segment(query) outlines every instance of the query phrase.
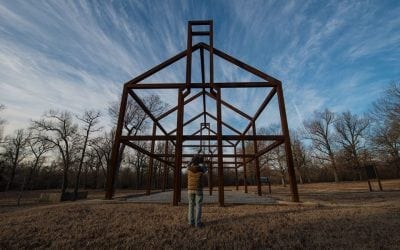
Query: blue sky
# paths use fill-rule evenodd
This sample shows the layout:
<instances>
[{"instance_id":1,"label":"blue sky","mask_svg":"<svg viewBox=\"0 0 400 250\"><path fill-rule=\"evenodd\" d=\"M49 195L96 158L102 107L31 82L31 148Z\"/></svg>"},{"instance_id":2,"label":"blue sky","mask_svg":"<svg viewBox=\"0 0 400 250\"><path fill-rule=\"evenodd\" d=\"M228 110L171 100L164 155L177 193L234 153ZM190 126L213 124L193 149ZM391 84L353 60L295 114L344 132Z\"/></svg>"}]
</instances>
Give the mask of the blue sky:
<instances>
[{"instance_id":1,"label":"blue sky","mask_svg":"<svg viewBox=\"0 0 400 250\"><path fill-rule=\"evenodd\" d=\"M349 110L360 115L369 109L370 105L392 81L400 82L400 1L178 1L28 1L0 0L0 100L7 108L2 114L7 121L6 132L26 126L30 119L36 119L49 109L65 109L78 113L87 108L95 108L103 110L120 96L123 83L185 49L186 49L187 20L213 19L215 36L213 46L281 80L283 85L290 128L297 128L317 110L328 108L337 112ZM243 109L251 109L262 101L263 93L243 90L239 92L225 94L224 98ZM248 79L245 74L223 62L216 62L216 79L225 80ZM180 68L180 63L158 78L174 82L185 78ZM270 123L278 116L272 109L265 117L261 117L262 125ZM176 96L165 93L162 98L167 102L173 103Z\"/></svg>"}]
</instances>

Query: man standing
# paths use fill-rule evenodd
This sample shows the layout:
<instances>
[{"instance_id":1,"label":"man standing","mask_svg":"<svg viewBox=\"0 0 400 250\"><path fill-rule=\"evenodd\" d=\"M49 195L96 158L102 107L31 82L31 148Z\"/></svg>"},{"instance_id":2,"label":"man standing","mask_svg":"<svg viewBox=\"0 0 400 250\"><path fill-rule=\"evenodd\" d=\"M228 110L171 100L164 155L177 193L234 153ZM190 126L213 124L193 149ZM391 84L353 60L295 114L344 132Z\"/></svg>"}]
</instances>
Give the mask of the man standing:
<instances>
[{"instance_id":1,"label":"man standing","mask_svg":"<svg viewBox=\"0 0 400 250\"><path fill-rule=\"evenodd\" d=\"M203 227L205 225L201 221L202 212L203 192L203 187L202 180L203 174L207 172L207 169L204 163L203 156L195 155L192 160L188 167L188 197L189 207L188 214L189 226ZM194 212L196 206L196 212L194 215Z\"/></svg>"}]
</instances>

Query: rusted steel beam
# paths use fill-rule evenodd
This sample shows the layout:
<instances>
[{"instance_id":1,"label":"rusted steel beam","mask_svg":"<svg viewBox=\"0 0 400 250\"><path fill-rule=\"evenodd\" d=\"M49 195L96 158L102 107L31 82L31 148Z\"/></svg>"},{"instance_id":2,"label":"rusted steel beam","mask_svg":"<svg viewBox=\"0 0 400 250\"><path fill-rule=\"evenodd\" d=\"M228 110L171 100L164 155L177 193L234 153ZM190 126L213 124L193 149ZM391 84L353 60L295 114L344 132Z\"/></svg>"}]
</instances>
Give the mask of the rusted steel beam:
<instances>
[{"instance_id":1,"label":"rusted steel beam","mask_svg":"<svg viewBox=\"0 0 400 250\"><path fill-rule=\"evenodd\" d=\"M165 192L167 186L168 174L168 166L166 162L164 162L164 169L163 182L162 191ZM165 142L164 151L165 154L168 154L168 150L170 149L168 149L169 143L167 142ZM166 161L168 161L169 156L167 156L163 159Z\"/></svg>"},{"instance_id":2,"label":"rusted steel beam","mask_svg":"<svg viewBox=\"0 0 400 250\"><path fill-rule=\"evenodd\" d=\"M215 88L223 88L221 89L228 88L262 88L266 87L273 88L277 86L277 83L265 82L215 82L214 85ZM128 89L181 89L185 88L186 83L140 83L136 84L130 85ZM197 83L191 82L191 89L207 88L211 87L210 83Z\"/></svg>"},{"instance_id":3,"label":"rusted steel beam","mask_svg":"<svg viewBox=\"0 0 400 250\"><path fill-rule=\"evenodd\" d=\"M256 156L255 159L256 176L257 190L258 195L260 196L262 195L261 188L260 174L259 157ZM254 153L255 155L258 155L258 148L257 141L255 140L253 141ZM254 121L252 126L253 128L253 135L256 135L256 126Z\"/></svg>"},{"instance_id":4,"label":"rusted steel beam","mask_svg":"<svg viewBox=\"0 0 400 250\"><path fill-rule=\"evenodd\" d=\"M228 162L224 162L224 169L233 169L236 168L232 165L234 165L234 162L232 161ZM192 161L188 160L183 160L182 162L183 166L182 164L182 169L188 168L187 167L187 165ZM238 168L240 168L239 166Z\"/></svg>"},{"instance_id":5,"label":"rusted steel beam","mask_svg":"<svg viewBox=\"0 0 400 250\"><path fill-rule=\"evenodd\" d=\"M228 124L222 121L222 124L229 129L234 132L238 134L238 135L242 134L242 133ZM211 114L207 112L205 112L207 116L208 116L215 120L216 122L217 118Z\"/></svg>"},{"instance_id":6,"label":"rusted steel beam","mask_svg":"<svg viewBox=\"0 0 400 250\"><path fill-rule=\"evenodd\" d=\"M209 166L208 173L208 183L209 191L209 195L212 196L213 188L213 166L212 157L211 160L207 163L209 163L208 168Z\"/></svg>"},{"instance_id":7,"label":"rusted steel beam","mask_svg":"<svg viewBox=\"0 0 400 250\"><path fill-rule=\"evenodd\" d=\"M213 22L211 19L209 25L210 29L209 44L209 49L210 57L209 55L210 60L209 67L209 74L210 80L209 78L210 84L210 91L213 92L214 86L214 65L213 61L214 55L213 37Z\"/></svg>"},{"instance_id":8,"label":"rusted steel beam","mask_svg":"<svg viewBox=\"0 0 400 250\"><path fill-rule=\"evenodd\" d=\"M223 162L223 153L222 142L223 138L222 133L222 115L221 108L222 104L221 99L221 89L219 89L218 88L216 97L217 115L217 146L218 144L217 151L218 175L218 184L219 198L218 196L219 204L220 206L224 206L224 183Z\"/></svg>"},{"instance_id":9,"label":"rusted steel beam","mask_svg":"<svg viewBox=\"0 0 400 250\"><path fill-rule=\"evenodd\" d=\"M123 92L121 98L120 108L118 118L114 141L112 149L111 159L111 163L109 168L107 170L107 176L106 191L105 198L108 199L112 199L114 192L115 183L116 175L116 170L118 162L119 152L123 127L124 119L126 110L128 94L128 89L124 87Z\"/></svg>"},{"instance_id":10,"label":"rusted steel beam","mask_svg":"<svg viewBox=\"0 0 400 250\"><path fill-rule=\"evenodd\" d=\"M200 54L201 72L202 84L205 84L205 71L204 54L204 50L202 47L200 50ZM202 92L203 106L203 122L206 123L206 102L205 89L204 87Z\"/></svg>"},{"instance_id":11,"label":"rusted steel beam","mask_svg":"<svg viewBox=\"0 0 400 250\"><path fill-rule=\"evenodd\" d=\"M156 118L152 113L146 106L139 96L134 93L134 91L130 90L128 90L129 93L131 97L135 99L135 100L138 104L145 112L151 119L162 132L166 135L168 134L166 131Z\"/></svg>"},{"instance_id":12,"label":"rusted steel beam","mask_svg":"<svg viewBox=\"0 0 400 250\"><path fill-rule=\"evenodd\" d=\"M177 206L179 201L180 201L181 184L180 180L181 176L182 158L182 153L183 147L182 149L183 139L183 129L184 107L184 99L183 90L179 90L178 97L177 130L176 136L175 157L174 180L173 206Z\"/></svg>"},{"instance_id":13,"label":"rusted steel beam","mask_svg":"<svg viewBox=\"0 0 400 250\"><path fill-rule=\"evenodd\" d=\"M193 20L188 22L190 23L188 24L193 25L212 25L212 20Z\"/></svg>"},{"instance_id":14,"label":"rusted steel beam","mask_svg":"<svg viewBox=\"0 0 400 250\"><path fill-rule=\"evenodd\" d=\"M271 82L219 82L215 83L215 86L219 88L261 88L268 87L272 88L277 86L277 83Z\"/></svg>"},{"instance_id":15,"label":"rusted steel beam","mask_svg":"<svg viewBox=\"0 0 400 250\"><path fill-rule=\"evenodd\" d=\"M247 164L245 160L246 156L245 143L243 139L242 142L242 160L243 168L244 188L244 192L247 193L248 193L247 180L247 168L246 164Z\"/></svg>"},{"instance_id":16,"label":"rusted steel beam","mask_svg":"<svg viewBox=\"0 0 400 250\"><path fill-rule=\"evenodd\" d=\"M252 120L252 117L242 111L238 109L232 105L226 102L221 99L221 103L225 106L249 120ZM206 93L207 95L215 100L216 100L216 97L213 95L207 92Z\"/></svg>"},{"instance_id":17,"label":"rusted steel beam","mask_svg":"<svg viewBox=\"0 0 400 250\"><path fill-rule=\"evenodd\" d=\"M169 110L160 115L157 119L158 120L160 120L164 118L178 109L178 106L177 106L173 108L172 108ZM189 103L197 98L202 95L202 92L200 92L195 95L191 97L184 101L184 105L185 105Z\"/></svg>"},{"instance_id":18,"label":"rusted steel beam","mask_svg":"<svg viewBox=\"0 0 400 250\"><path fill-rule=\"evenodd\" d=\"M237 167L238 169L237 158L237 150L235 145L234 150L234 160L235 164L234 162L235 166L234 165L235 173L235 182L236 190L239 190L239 184L238 175L238 171Z\"/></svg>"},{"instance_id":19,"label":"rusted steel beam","mask_svg":"<svg viewBox=\"0 0 400 250\"><path fill-rule=\"evenodd\" d=\"M194 132L190 135L188 136L190 137L195 136L197 136L195 135L200 136L199 138L200 138L199 140L203 139L205 140L209 140L210 142L211 138L209 133L209 135L196 135L199 133L203 131L201 130L205 130L205 129L212 133L212 134L216 136L217 134L218 133L208 127L204 127L202 128L201 128ZM226 142L230 144L232 146L235 144L233 143L229 140L224 140L224 142ZM215 146L213 147L217 147L219 146ZM186 138L186 136L183 137ZM227 144L222 144L225 145Z\"/></svg>"},{"instance_id":20,"label":"rusted steel beam","mask_svg":"<svg viewBox=\"0 0 400 250\"><path fill-rule=\"evenodd\" d=\"M188 23L188 33L187 44L186 69L186 90L189 91L185 93L189 93L190 93L191 77L192 59L192 24L190 23ZM185 94L186 97L187 94Z\"/></svg>"},{"instance_id":21,"label":"rusted steel beam","mask_svg":"<svg viewBox=\"0 0 400 250\"><path fill-rule=\"evenodd\" d=\"M257 119L261 114L272 99L274 96L276 92L276 88L273 88L270 92L266 97L263 102L258 109L252 119L247 126L243 132L243 134L246 134L250 129L252 125Z\"/></svg>"},{"instance_id":22,"label":"rusted steel beam","mask_svg":"<svg viewBox=\"0 0 400 250\"><path fill-rule=\"evenodd\" d=\"M379 190L382 191L383 191L383 190L379 174L375 165L373 165L373 167L377 181L378 181Z\"/></svg>"},{"instance_id":23,"label":"rusted steel beam","mask_svg":"<svg viewBox=\"0 0 400 250\"><path fill-rule=\"evenodd\" d=\"M187 144L185 145L184 143L183 147L201 147L201 145L197 144ZM223 144L222 147L233 147L235 146L231 145ZM214 147L213 148L217 147L217 145L211 144L210 147Z\"/></svg>"},{"instance_id":24,"label":"rusted steel beam","mask_svg":"<svg viewBox=\"0 0 400 250\"><path fill-rule=\"evenodd\" d=\"M234 165L234 161L224 161L224 167L222 168L226 169L224 168L229 168L233 169L236 167L230 165ZM181 167L183 168L187 168L186 166L189 162L190 164L190 160L186 160L182 161L183 166ZM240 168L240 166L237 167Z\"/></svg>"},{"instance_id":25,"label":"rusted steel beam","mask_svg":"<svg viewBox=\"0 0 400 250\"><path fill-rule=\"evenodd\" d=\"M174 164L170 163L170 162L163 159L156 154L152 154L152 153L133 143L129 141L124 141L126 142L121 142L124 144L138 151L139 152L144 154L150 157L152 157L158 161L165 163L169 166L173 168L175 168Z\"/></svg>"},{"instance_id":26,"label":"rusted steel beam","mask_svg":"<svg viewBox=\"0 0 400 250\"><path fill-rule=\"evenodd\" d=\"M277 147L284 143L284 140L280 140L276 141L269 145L265 148L257 153L257 155L252 155L251 159L246 160L246 164L251 162L256 158L254 157L259 157L267 153Z\"/></svg>"},{"instance_id":27,"label":"rusted steel beam","mask_svg":"<svg viewBox=\"0 0 400 250\"><path fill-rule=\"evenodd\" d=\"M229 140L224 140L227 142L231 145L234 146L236 144L234 143Z\"/></svg>"},{"instance_id":28,"label":"rusted steel beam","mask_svg":"<svg viewBox=\"0 0 400 250\"><path fill-rule=\"evenodd\" d=\"M170 153L166 154L162 153L156 153L153 155L160 157L171 157L175 155ZM198 154L196 153L185 153L181 155L183 156L181 157L192 157ZM235 158L235 154L230 154L224 153L223 156L225 158ZM260 154L246 154L245 157L248 158L254 158ZM206 153L205 152L204 156L207 157L215 156L214 154ZM225 161L224 162L225 164Z\"/></svg>"},{"instance_id":29,"label":"rusted steel beam","mask_svg":"<svg viewBox=\"0 0 400 250\"><path fill-rule=\"evenodd\" d=\"M210 128L207 128L209 131L215 135L217 135L217 132L216 132ZM208 136L210 136L209 134Z\"/></svg>"},{"instance_id":30,"label":"rusted steel beam","mask_svg":"<svg viewBox=\"0 0 400 250\"><path fill-rule=\"evenodd\" d=\"M244 140L254 140L263 141L261 140L269 141L284 140L284 136L282 135L255 135L257 136L249 135L222 135L222 140L226 141L231 140L229 141ZM121 140L123 141L136 140L152 140L153 138L160 141L167 140L172 140L176 139L176 135L158 135L154 136L150 135L132 135L130 136L121 136ZM183 135L183 141L200 141L200 139L207 140L218 140L217 135L202 135L204 136L196 135Z\"/></svg>"},{"instance_id":31,"label":"rusted steel beam","mask_svg":"<svg viewBox=\"0 0 400 250\"><path fill-rule=\"evenodd\" d=\"M198 31L194 32L193 30L192 35L195 36L209 36L210 34L210 32L206 31Z\"/></svg>"},{"instance_id":32,"label":"rusted steel beam","mask_svg":"<svg viewBox=\"0 0 400 250\"><path fill-rule=\"evenodd\" d=\"M266 107L270 102L274 96L276 92L276 88L273 88L267 96L256 112L253 118L253 122L255 122L257 119L259 117Z\"/></svg>"},{"instance_id":33,"label":"rusted steel beam","mask_svg":"<svg viewBox=\"0 0 400 250\"><path fill-rule=\"evenodd\" d=\"M185 88L186 83L139 83L137 84L131 85L130 84L129 89L142 89L140 90L147 89L155 89L153 90L160 89L181 89Z\"/></svg>"},{"instance_id":34,"label":"rusted steel beam","mask_svg":"<svg viewBox=\"0 0 400 250\"><path fill-rule=\"evenodd\" d=\"M228 61L245 70L253 74L258 76L263 79L270 82L279 82L279 80L274 78L275 77L270 76L259 70L235 58L215 48L213 48L213 52L218 56ZM200 46L205 48L205 49L210 51L210 46L204 43L200 43Z\"/></svg>"},{"instance_id":35,"label":"rusted steel beam","mask_svg":"<svg viewBox=\"0 0 400 250\"><path fill-rule=\"evenodd\" d=\"M189 124L191 123L203 115L203 113L201 113L197 115L192 118L183 124L184 127ZM177 129L173 129L175 130L172 130L167 134L170 135L177 131Z\"/></svg>"},{"instance_id":36,"label":"rusted steel beam","mask_svg":"<svg viewBox=\"0 0 400 250\"><path fill-rule=\"evenodd\" d=\"M288 173L289 177L291 194L293 203L294 202L299 202L299 197L296 178L295 172L292 152L288 126L285 106L283 93L282 86L280 83L277 87L277 93L280 115L282 131L284 136L285 144L286 159L288 168Z\"/></svg>"},{"instance_id":37,"label":"rusted steel beam","mask_svg":"<svg viewBox=\"0 0 400 250\"><path fill-rule=\"evenodd\" d=\"M146 195L150 195L151 191L152 178L154 165L154 157L149 157L149 166L147 182ZM151 154L154 155L155 144L155 140L153 139L151 142ZM157 127L155 123L153 121L153 129L152 133L154 137L156 134L156 129ZM166 143L168 143L167 141Z\"/></svg>"},{"instance_id":38,"label":"rusted steel beam","mask_svg":"<svg viewBox=\"0 0 400 250\"><path fill-rule=\"evenodd\" d=\"M277 141L276 141L272 143L262 150L257 153L256 157L259 157L279 146L283 143L284 143L284 140L279 140Z\"/></svg>"},{"instance_id":39,"label":"rusted steel beam","mask_svg":"<svg viewBox=\"0 0 400 250\"><path fill-rule=\"evenodd\" d=\"M197 130L190 135L193 136L198 134L205 128L201 128ZM200 134L200 139L202 137Z\"/></svg>"},{"instance_id":40,"label":"rusted steel beam","mask_svg":"<svg viewBox=\"0 0 400 250\"><path fill-rule=\"evenodd\" d=\"M168 66L187 56L187 50L181 52L167 60L149 70L142 74L129 81L124 84L124 87L131 88L136 84L141 81L154 74ZM196 50L200 48L200 42L192 47L192 53L196 51Z\"/></svg>"}]
</instances>

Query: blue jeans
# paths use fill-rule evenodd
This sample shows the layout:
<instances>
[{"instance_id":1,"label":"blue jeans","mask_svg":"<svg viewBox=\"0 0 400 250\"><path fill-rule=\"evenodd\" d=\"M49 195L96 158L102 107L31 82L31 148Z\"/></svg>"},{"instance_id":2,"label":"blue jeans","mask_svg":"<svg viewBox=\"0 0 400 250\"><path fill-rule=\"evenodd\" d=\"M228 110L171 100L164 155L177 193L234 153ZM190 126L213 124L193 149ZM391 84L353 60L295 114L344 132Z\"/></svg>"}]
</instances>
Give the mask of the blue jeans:
<instances>
[{"instance_id":1,"label":"blue jeans","mask_svg":"<svg viewBox=\"0 0 400 250\"><path fill-rule=\"evenodd\" d=\"M188 193L188 204L189 202L188 211L188 220L190 225L196 225L196 226L201 224L202 211L203 193L204 192L200 191L189 190ZM195 208L196 206L196 212L195 210L194 212Z\"/></svg>"}]
</instances>

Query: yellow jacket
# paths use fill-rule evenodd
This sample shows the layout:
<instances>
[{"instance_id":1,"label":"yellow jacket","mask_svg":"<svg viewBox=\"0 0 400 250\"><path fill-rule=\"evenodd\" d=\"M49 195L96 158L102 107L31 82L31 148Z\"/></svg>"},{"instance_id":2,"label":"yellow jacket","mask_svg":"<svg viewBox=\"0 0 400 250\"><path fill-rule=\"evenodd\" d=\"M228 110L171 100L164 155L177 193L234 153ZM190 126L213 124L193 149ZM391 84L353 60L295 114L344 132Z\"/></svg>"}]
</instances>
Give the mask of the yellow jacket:
<instances>
[{"instance_id":1,"label":"yellow jacket","mask_svg":"<svg viewBox=\"0 0 400 250\"><path fill-rule=\"evenodd\" d=\"M188 169L188 190L202 191L203 186L202 183L202 177L204 173L204 169L199 166L195 165L196 166L190 166Z\"/></svg>"}]
</instances>

